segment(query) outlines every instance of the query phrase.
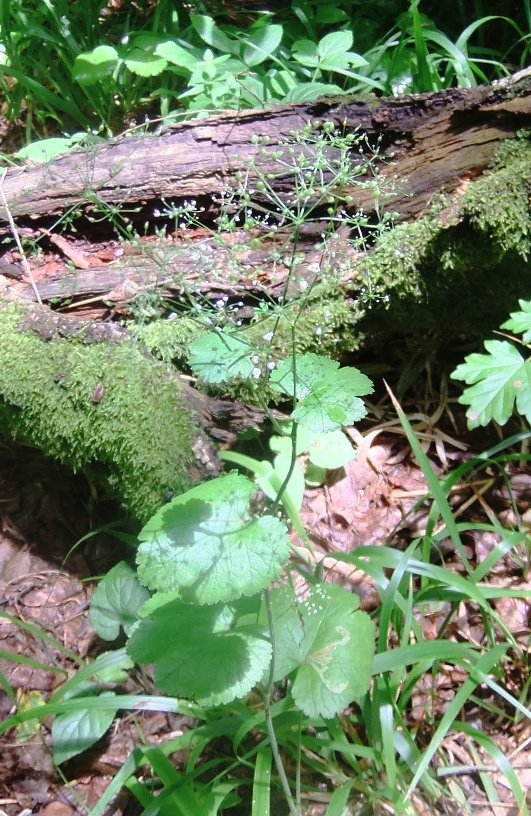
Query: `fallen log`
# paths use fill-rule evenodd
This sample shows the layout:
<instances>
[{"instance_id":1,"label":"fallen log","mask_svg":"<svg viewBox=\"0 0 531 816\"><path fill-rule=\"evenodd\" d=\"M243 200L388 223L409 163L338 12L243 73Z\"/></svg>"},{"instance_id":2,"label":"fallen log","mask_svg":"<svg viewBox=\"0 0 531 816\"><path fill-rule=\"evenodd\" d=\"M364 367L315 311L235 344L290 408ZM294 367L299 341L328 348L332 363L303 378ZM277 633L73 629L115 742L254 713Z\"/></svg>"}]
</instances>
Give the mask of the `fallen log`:
<instances>
[{"instance_id":1,"label":"fallen log","mask_svg":"<svg viewBox=\"0 0 531 816\"><path fill-rule=\"evenodd\" d=\"M348 132L360 129L373 143L381 138L388 154L392 155L392 165L381 172L407 180L407 187L397 190L392 207L407 219L421 216L437 192L454 193L465 180L477 177L489 166L501 141L511 137L528 124L531 111L531 69L500 82L471 90L451 89L434 93L379 99L373 96L324 98L310 103L277 106L261 110L222 113L204 120L194 120L168 126L159 134L130 134L92 148L66 154L45 165L7 169L3 187L12 215L17 219L61 213L70 208L82 207L89 211L96 201L132 207L158 200L220 195L235 172L248 170L261 151L260 164L265 173L278 173L282 166L274 157L281 144L312 123L330 122ZM290 191L290 173L276 181L279 194ZM355 188L355 206L369 202ZM6 219L6 209L0 206L0 217Z\"/></svg>"}]
</instances>

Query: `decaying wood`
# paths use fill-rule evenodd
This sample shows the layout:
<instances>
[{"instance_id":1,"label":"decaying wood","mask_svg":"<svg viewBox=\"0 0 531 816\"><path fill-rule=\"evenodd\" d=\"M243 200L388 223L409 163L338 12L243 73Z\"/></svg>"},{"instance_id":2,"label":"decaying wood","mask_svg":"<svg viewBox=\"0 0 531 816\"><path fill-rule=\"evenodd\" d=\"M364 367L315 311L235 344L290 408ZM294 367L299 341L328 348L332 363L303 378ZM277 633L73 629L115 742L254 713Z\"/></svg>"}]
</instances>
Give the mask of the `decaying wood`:
<instances>
[{"instance_id":1,"label":"decaying wood","mask_svg":"<svg viewBox=\"0 0 531 816\"><path fill-rule=\"evenodd\" d=\"M42 233L45 217L78 205L89 216L96 196L102 201L131 208L140 205L149 216L151 202L220 194L235 171L248 168L259 147L253 143L253 136L269 136L269 143L259 165L266 171L279 171L271 155L281 142L310 122L330 121L348 131L358 128L371 140L381 137L392 160L381 167L381 174L402 179L390 207L409 220L423 214L434 195L444 192L451 196L486 169L503 139L514 136L531 115L531 71L525 71L500 83L471 91L454 89L438 93L378 100L372 96L363 100L323 100L303 105L280 106L266 110L224 113L205 120L174 125L161 135L128 136L87 151L63 155L49 164L8 170L2 188L17 223L29 217ZM143 242L142 247L130 247L112 263L92 265L63 237L47 232L52 241L63 241L59 249L77 269L46 274L37 284L42 301L74 299L72 306L99 301L117 303L131 301L136 295L155 290L175 297L188 289L210 297L255 295L266 290L272 298L282 290L289 268L282 265L282 257L290 258L289 236L270 237L258 250L249 247L249 235L231 234L224 240L202 236L196 239L175 235L173 241ZM18 267L0 261L0 294L34 301L34 289ZM296 249L305 257L297 272L309 282L324 260L317 249L319 228L317 224ZM371 207L373 194L356 191L355 206ZM281 195L289 193L291 178L286 174L275 182ZM356 260L347 240L341 245L341 257ZM281 260L270 263L273 249Z\"/></svg>"},{"instance_id":2,"label":"decaying wood","mask_svg":"<svg viewBox=\"0 0 531 816\"><path fill-rule=\"evenodd\" d=\"M253 142L253 137L269 137L265 157L260 158L261 167L267 172L278 172L279 166L272 157L279 144L310 123L327 121L351 131L359 129L371 139L381 137L389 153L393 154L392 166L381 170L408 181L393 200L393 208L409 219L420 215L437 192L454 192L463 179L478 176L488 166L501 140L514 136L519 129L528 125L531 112L531 70L526 70L506 81L472 90L452 89L430 94L404 96L379 100L375 97L322 99L311 103L279 106L262 110L223 113L201 121L190 121L170 126L161 135L130 135L87 150L63 155L47 165L9 169L4 180L4 191L12 213L17 219L60 213L79 204L90 209L96 197L103 202L131 207L157 200L216 195L224 190L227 179L239 170L247 170L261 147ZM277 185L281 193L289 190L290 178L287 174ZM5 218L5 209L0 208L0 217Z\"/></svg>"}]
</instances>

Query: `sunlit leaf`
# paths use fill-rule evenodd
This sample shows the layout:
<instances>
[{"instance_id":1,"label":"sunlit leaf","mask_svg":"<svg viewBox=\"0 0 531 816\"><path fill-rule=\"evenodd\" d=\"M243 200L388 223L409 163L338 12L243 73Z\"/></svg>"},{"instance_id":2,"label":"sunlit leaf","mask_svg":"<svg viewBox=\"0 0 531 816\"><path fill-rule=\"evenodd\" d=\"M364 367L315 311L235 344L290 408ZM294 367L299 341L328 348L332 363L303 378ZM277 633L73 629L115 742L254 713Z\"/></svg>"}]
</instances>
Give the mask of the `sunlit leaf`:
<instances>
[{"instance_id":1,"label":"sunlit leaf","mask_svg":"<svg viewBox=\"0 0 531 816\"><path fill-rule=\"evenodd\" d=\"M139 579L152 590L164 592L178 590L182 598L204 604L226 601L245 595L250 595L269 585L280 573L289 556L289 540L285 526L278 518L268 515L249 517L248 512L248 501L257 488L249 479L235 472L199 485L161 508L142 530L139 537L142 542L137 555Z\"/></svg>"},{"instance_id":2,"label":"sunlit leaf","mask_svg":"<svg viewBox=\"0 0 531 816\"><path fill-rule=\"evenodd\" d=\"M200 607L177 600L156 609L150 618L142 621L135 630L127 646L128 653L135 662L143 664L154 664L156 686L168 694L194 699L203 705L217 705L230 702L237 697L247 694L266 672L271 658L271 647L264 630L255 624L238 625L238 613L249 617L255 598L230 605L218 604Z\"/></svg>"},{"instance_id":3,"label":"sunlit leaf","mask_svg":"<svg viewBox=\"0 0 531 816\"><path fill-rule=\"evenodd\" d=\"M90 605L90 618L91 624L96 632L101 638L111 641L117 638L122 627L127 635L138 617L138 609L148 600L149 592L140 582L136 574L129 565L124 562L120 562L109 571L100 582L93 594Z\"/></svg>"}]
</instances>

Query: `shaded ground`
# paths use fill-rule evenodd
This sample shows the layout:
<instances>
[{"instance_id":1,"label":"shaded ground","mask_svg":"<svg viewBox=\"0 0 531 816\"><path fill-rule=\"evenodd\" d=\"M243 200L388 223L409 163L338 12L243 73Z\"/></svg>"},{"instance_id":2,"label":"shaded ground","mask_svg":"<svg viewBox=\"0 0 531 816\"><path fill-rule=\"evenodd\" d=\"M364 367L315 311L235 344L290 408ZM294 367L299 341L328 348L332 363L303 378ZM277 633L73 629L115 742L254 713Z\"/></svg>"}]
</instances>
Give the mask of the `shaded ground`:
<instances>
[{"instance_id":1,"label":"shaded ground","mask_svg":"<svg viewBox=\"0 0 531 816\"><path fill-rule=\"evenodd\" d=\"M126 554L114 538L100 532L79 545L65 563L65 556L83 535L118 517L117 509L97 502L83 476L76 477L32 451L3 445L0 449L0 612L1 669L22 703L32 694L45 699L76 669L75 656L84 661L101 649L88 622L88 604L93 584L85 579L102 574L111 564ZM372 609L379 603L376 591L368 577L333 559L334 551L349 552L363 544L389 544L402 549L425 528L428 506L418 501L426 491L425 480L396 426L352 434L360 445L358 460L331 474L326 486L307 490L302 518L320 555L328 554L329 579L349 585L361 596L363 608ZM0 769L0 812L12 816L74 816L94 805L139 739L157 745L189 725L182 717L153 712L121 717L90 754L66 764L63 770L69 783L61 779L51 760L49 724L36 734L9 731L1 740ZM452 493L453 511L463 519L486 520L490 511L510 525L531 510L531 475L517 463L505 467L505 477L494 471L476 475ZM530 588L530 600L499 599L495 608L524 650L530 641L531 584L526 576L528 557L525 547L514 554L508 554L489 577L490 583ZM524 788L531 788L531 731L527 722L486 716L482 708L467 710L467 720L491 736L512 761ZM426 716L438 718L464 678L455 667L442 665L436 677L425 676L418 685L410 715L411 726L421 732ZM460 775L458 783L479 816L517 816L510 790L488 756L483 757L484 764L501 800L498 809L489 806L478 774ZM426 434L436 469L453 468L471 451L461 451L420 419L416 429ZM451 636L459 641L482 643L485 637L482 619L474 605L462 603L452 625ZM480 563L496 542L491 532L474 532L462 539L472 563ZM474 766L477 761L465 739L448 737L443 747L450 765ZM529 679L529 666L514 665L500 681L518 697ZM441 609L420 619L426 638L435 637L445 611ZM432 557L460 570L460 563L450 545L443 544ZM137 811L124 795L109 812L129 816ZM7 694L0 695L0 718L5 719L15 708ZM152 692L143 678L129 681L126 691ZM36 626L56 641L44 640L18 622ZM20 656L50 667L50 671L16 659ZM451 809L441 803L441 812L452 813Z\"/></svg>"}]
</instances>

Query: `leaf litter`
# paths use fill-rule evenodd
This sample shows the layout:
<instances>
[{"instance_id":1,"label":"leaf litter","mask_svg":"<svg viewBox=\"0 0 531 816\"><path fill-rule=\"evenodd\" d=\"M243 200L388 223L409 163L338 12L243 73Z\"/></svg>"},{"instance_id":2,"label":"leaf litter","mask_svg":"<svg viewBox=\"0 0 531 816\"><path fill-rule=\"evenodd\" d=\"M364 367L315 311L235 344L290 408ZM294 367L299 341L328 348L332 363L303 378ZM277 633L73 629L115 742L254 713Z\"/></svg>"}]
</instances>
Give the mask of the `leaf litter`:
<instances>
[{"instance_id":1,"label":"leaf litter","mask_svg":"<svg viewBox=\"0 0 531 816\"><path fill-rule=\"evenodd\" d=\"M124 555L118 544L104 534L89 538L62 564L73 543L100 524L117 517L116 507L95 507L86 481L43 459L32 450L0 448L0 590L2 601L0 623L0 668L20 702L32 692L44 701L75 671L77 663L95 657L101 649L88 619L88 602L95 584L85 579L102 574ZM378 605L378 591L368 576L333 557L368 544L385 544L402 550L425 529L429 512L426 482L404 438L387 426L377 433L367 430L368 444L351 430L360 446L357 459L330 473L324 486L307 489L301 514L319 559L323 557L327 581L349 587L359 595L361 609L372 610ZM63 765L64 780L53 766L50 749L50 720L18 745L13 730L0 737L0 807L7 816L42 813L48 816L71 816L87 812L97 801L139 740L139 733L148 744L161 745L170 736L192 726L186 717L159 712L137 712L121 717L91 751ZM505 466L505 478L493 472L485 491L469 485L457 485L451 496L452 509L471 521L488 520L489 511L506 524L513 522L515 508L524 520L531 514L531 476L518 462ZM462 734L449 734L441 746L447 762L473 769L480 760L488 771L499 800L499 808L490 803L474 770L459 775L459 782L478 816L498 814L517 816L512 794L491 758ZM516 641L526 650L530 639L531 585L525 564L509 552L488 575L489 584L529 590L529 598L495 598L492 603ZM470 705L466 719L489 735L513 764L524 789L531 787L531 734L528 723L517 718L504 722L498 712L487 717L480 705ZM442 664L436 674L424 674L417 684L408 717L420 745L426 717L441 717L465 676L457 665ZM481 643L485 636L483 619L473 602L461 602L447 632L458 641ZM480 564L498 543L493 533L476 529L462 536L469 559ZM440 475L473 454L444 443L444 458L433 439L431 462ZM504 680L506 689L518 698L529 679L529 666L514 661ZM434 608L417 615L426 639L435 638L446 610ZM433 556L458 571L461 565L449 541ZM130 693L154 692L145 677L136 675L122 689ZM127 815L135 812L125 794L116 801L113 813ZM7 694L0 695L2 720L14 712L14 703ZM476 432L467 438L480 453L486 440ZM422 814L426 805L415 794L415 813ZM36 627L47 633L49 640L36 636ZM179 755L171 757L178 766L184 760ZM15 622L17 618L29 625L25 629ZM482 687L477 694L491 694Z\"/></svg>"}]
</instances>

